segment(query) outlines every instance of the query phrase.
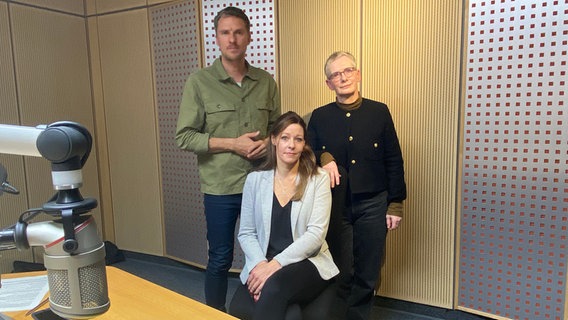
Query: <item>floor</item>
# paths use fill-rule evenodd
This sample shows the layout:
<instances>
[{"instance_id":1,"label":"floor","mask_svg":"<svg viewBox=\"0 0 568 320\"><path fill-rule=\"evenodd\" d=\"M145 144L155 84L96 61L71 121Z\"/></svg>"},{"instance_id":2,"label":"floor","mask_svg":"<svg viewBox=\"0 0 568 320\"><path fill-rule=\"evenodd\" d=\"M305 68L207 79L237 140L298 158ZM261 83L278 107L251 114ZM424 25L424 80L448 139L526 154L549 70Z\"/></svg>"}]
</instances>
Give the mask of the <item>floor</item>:
<instances>
[{"instance_id":1,"label":"floor","mask_svg":"<svg viewBox=\"0 0 568 320\"><path fill-rule=\"evenodd\" d=\"M204 302L203 286L204 280L204 274L203 270L166 258L125 251L125 260L112 265L143 278L198 301ZM486 318L455 310L450 310L381 297L377 297L372 313L371 320L486 320ZM232 296L239 282L236 274L229 279L228 302Z\"/></svg>"}]
</instances>

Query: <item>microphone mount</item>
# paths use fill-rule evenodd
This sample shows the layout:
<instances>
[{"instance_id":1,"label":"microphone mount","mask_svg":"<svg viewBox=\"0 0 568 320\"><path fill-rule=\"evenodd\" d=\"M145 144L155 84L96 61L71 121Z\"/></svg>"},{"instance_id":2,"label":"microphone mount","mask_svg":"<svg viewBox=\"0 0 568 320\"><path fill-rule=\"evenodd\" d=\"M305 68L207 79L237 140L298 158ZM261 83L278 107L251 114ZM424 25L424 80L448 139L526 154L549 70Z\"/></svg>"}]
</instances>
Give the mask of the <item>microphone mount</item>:
<instances>
[{"instance_id":1,"label":"microphone mount","mask_svg":"<svg viewBox=\"0 0 568 320\"><path fill-rule=\"evenodd\" d=\"M24 213L13 227L0 231L0 243L5 242L13 235L13 239L18 249L29 249L29 244L26 237L26 231L29 221L39 213L43 212L56 218L63 225L64 237L63 249L69 254L73 254L79 246L76 238L74 226L84 220L77 218L87 213L98 206L96 199L90 198L84 199L79 190L82 185L82 169L90 153L92 146L92 137L88 130L78 123L67 121L60 121L46 126L30 127L7 125L0 125L0 137L8 137L8 139L0 138L0 153L23 155L40 156L51 162L53 187L58 192L44 204L42 208L33 210L33 214ZM5 191L11 188L1 188Z\"/></svg>"}]
</instances>

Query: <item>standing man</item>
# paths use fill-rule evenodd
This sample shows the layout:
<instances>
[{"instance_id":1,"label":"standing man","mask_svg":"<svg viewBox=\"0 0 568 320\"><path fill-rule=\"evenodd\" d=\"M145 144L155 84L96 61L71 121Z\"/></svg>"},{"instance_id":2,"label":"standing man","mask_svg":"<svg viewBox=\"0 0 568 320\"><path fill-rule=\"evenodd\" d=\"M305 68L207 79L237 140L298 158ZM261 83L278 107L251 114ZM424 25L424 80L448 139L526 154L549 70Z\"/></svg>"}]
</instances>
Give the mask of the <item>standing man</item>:
<instances>
[{"instance_id":1,"label":"standing man","mask_svg":"<svg viewBox=\"0 0 568 320\"><path fill-rule=\"evenodd\" d=\"M205 296L207 304L222 311L226 311L227 278L233 259L235 225L240 212L242 192L246 176L252 167L254 161L264 156L266 152L265 139L272 124L280 114L280 99L276 84L271 75L265 71L250 65L245 58L247 47L251 41L250 22L248 17L241 9L234 7L227 7L218 12L214 20L216 42L222 55L210 66L190 75L185 86L179 112L176 135L176 142L180 148L190 150L197 154L201 188L204 195L204 204L207 228L208 256L205 284Z\"/></svg>"},{"instance_id":2,"label":"standing man","mask_svg":"<svg viewBox=\"0 0 568 320\"><path fill-rule=\"evenodd\" d=\"M379 279L387 231L397 228L402 218L402 202L406 197L406 187L404 177L403 158L391 115L386 105L380 102L362 98L357 88L362 76L351 53L340 51L332 54L325 63L326 85L336 93L336 101L321 107L313 111L308 128L308 139L322 167L328 172L331 182L333 201L330 225L327 238L333 258L340 270L338 281L338 297L344 308L339 311L340 319L369 319L374 297L374 290Z\"/></svg>"}]
</instances>

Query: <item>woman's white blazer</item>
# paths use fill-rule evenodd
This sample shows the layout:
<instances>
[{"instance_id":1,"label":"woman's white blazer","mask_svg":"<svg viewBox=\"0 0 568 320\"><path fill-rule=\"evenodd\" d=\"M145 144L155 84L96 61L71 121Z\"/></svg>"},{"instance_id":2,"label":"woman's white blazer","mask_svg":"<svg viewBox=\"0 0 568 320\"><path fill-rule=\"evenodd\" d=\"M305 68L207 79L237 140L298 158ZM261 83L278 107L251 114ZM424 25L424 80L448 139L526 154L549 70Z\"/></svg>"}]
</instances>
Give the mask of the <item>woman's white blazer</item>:
<instances>
[{"instance_id":1,"label":"woman's white blazer","mask_svg":"<svg viewBox=\"0 0 568 320\"><path fill-rule=\"evenodd\" d=\"M287 265L308 259L315 265L322 279L327 280L338 274L339 270L334 263L325 239L329 224L331 205L331 196L329 175L322 169L318 168L318 173L309 179L302 200L292 202L291 213L291 227L293 239L293 243L280 253L274 257L283 267ZM270 237L273 200L274 170L267 171L256 171L249 174L244 185L238 239L246 258L245 265L240 276L242 283L245 284L251 270L260 262L265 260Z\"/></svg>"}]
</instances>

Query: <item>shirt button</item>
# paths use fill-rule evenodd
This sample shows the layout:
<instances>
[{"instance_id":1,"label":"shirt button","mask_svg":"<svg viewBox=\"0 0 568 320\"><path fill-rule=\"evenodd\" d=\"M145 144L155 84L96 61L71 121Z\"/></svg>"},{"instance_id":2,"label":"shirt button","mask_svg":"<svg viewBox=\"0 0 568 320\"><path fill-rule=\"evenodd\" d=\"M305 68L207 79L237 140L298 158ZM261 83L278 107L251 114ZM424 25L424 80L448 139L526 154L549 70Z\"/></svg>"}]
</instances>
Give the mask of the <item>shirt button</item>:
<instances>
[{"instance_id":1,"label":"shirt button","mask_svg":"<svg viewBox=\"0 0 568 320\"><path fill-rule=\"evenodd\" d=\"M349 136L349 141L353 141L353 136Z\"/></svg>"},{"instance_id":2,"label":"shirt button","mask_svg":"<svg viewBox=\"0 0 568 320\"><path fill-rule=\"evenodd\" d=\"M374 143L374 147L377 148L378 147L378 143Z\"/></svg>"},{"instance_id":3,"label":"shirt button","mask_svg":"<svg viewBox=\"0 0 568 320\"><path fill-rule=\"evenodd\" d=\"M248 122L245 122L244 125L244 127L248 127Z\"/></svg>"},{"instance_id":4,"label":"shirt button","mask_svg":"<svg viewBox=\"0 0 568 320\"><path fill-rule=\"evenodd\" d=\"M354 164L356 163L356 160L351 160L351 163Z\"/></svg>"},{"instance_id":5,"label":"shirt button","mask_svg":"<svg viewBox=\"0 0 568 320\"><path fill-rule=\"evenodd\" d=\"M326 146L322 146L322 149L325 150L326 148Z\"/></svg>"},{"instance_id":6,"label":"shirt button","mask_svg":"<svg viewBox=\"0 0 568 320\"><path fill-rule=\"evenodd\" d=\"M351 114L349 111L347 114L346 112L346 117L350 117L351 115Z\"/></svg>"}]
</instances>

